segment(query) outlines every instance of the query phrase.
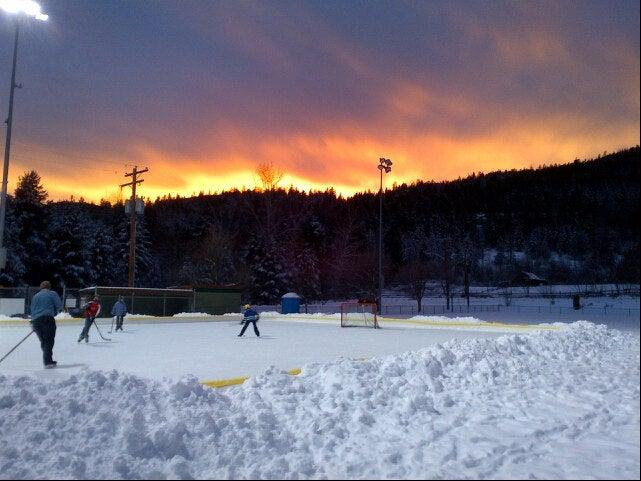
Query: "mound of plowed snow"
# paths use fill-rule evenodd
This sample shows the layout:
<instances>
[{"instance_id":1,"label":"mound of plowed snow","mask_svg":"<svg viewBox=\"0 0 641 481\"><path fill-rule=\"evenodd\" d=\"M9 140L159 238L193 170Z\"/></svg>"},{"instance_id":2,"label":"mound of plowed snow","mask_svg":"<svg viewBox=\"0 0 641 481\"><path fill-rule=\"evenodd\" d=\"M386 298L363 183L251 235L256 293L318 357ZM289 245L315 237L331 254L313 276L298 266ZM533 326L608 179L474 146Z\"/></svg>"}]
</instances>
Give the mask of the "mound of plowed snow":
<instances>
[{"instance_id":1,"label":"mound of plowed snow","mask_svg":"<svg viewBox=\"0 0 641 481\"><path fill-rule=\"evenodd\" d=\"M0 377L0 478L356 478L639 478L639 338L581 321L559 331L485 339L456 340L419 351L365 361L342 359L332 363L307 365L297 378L271 368L236 388L219 391L202 386L193 378L159 383L116 372L86 372L54 384L27 377Z\"/></svg>"}]
</instances>

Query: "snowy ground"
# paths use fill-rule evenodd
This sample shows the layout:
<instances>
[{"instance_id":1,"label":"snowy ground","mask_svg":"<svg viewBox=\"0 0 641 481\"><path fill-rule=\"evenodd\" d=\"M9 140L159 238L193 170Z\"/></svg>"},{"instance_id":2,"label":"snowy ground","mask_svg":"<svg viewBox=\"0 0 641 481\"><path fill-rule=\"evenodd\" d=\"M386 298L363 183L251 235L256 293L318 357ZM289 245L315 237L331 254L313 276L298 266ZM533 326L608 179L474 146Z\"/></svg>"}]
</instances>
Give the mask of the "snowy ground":
<instances>
[{"instance_id":1,"label":"snowy ground","mask_svg":"<svg viewBox=\"0 0 641 481\"><path fill-rule=\"evenodd\" d=\"M31 339L0 366L0 478L308 478L612 478L639 479L639 334L580 322L555 331L511 332L390 325L381 330L337 328L336 324L266 320L259 323L265 339L237 338L237 320L223 322L160 324L131 323L109 343L97 342L94 329L90 345L76 345L79 324L61 324L54 354L67 369L42 371L38 343ZM221 391L202 386L197 379L254 374L245 384ZM0 328L0 352L5 353L25 332L25 326ZM301 376L289 376L281 370L301 366Z\"/></svg>"}]
</instances>

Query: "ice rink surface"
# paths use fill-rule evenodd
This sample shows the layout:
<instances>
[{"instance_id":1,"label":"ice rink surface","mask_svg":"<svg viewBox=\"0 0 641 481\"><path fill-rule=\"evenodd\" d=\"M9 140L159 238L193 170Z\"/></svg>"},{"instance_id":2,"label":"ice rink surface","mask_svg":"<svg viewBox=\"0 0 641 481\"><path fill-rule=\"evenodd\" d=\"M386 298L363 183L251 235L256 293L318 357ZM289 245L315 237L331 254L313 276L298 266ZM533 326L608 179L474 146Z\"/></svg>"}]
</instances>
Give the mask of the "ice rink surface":
<instances>
[{"instance_id":1,"label":"ice rink surface","mask_svg":"<svg viewBox=\"0 0 641 481\"><path fill-rule=\"evenodd\" d=\"M299 368L308 363L330 362L339 358L369 358L415 350L455 339L497 337L509 331L486 332L455 329L431 329L418 326L386 325L381 329L363 328L340 328L337 322L262 320L258 323L262 338L256 338L251 325L242 338L237 337L241 327L238 320L206 322L154 323L130 322L125 324L124 332L110 333L111 319L98 319L102 335L112 340L104 342L92 325L89 344L76 342L82 328L80 324L59 323L53 357L60 364L57 370L43 370L40 346L34 334L0 365L0 374L35 376L42 379L53 379L65 377L87 368L94 370L114 370L153 379L171 378L176 379L190 374L204 380L256 375L272 365L284 370ZM29 328L26 322L24 326L0 327L0 352L5 353L27 333Z\"/></svg>"}]
</instances>

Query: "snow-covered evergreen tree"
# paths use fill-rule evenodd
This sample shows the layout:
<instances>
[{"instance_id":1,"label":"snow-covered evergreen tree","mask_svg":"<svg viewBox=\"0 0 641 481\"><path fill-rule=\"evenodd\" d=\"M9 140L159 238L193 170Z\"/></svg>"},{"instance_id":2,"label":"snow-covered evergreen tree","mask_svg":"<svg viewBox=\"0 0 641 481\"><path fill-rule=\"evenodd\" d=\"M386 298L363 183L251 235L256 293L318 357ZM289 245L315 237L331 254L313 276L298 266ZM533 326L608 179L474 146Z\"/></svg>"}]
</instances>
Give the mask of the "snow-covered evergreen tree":
<instances>
[{"instance_id":1,"label":"snow-covered evergreen tree","mask_svg":"<svg viewBox=\"0 0 641 481\"><path fill-rule=\"evenodd\" d=\"M47 248L47 212L45 206L45 202L48 196L42 185L40 176L34 170L24 173L19 179L14 198L14 207L11 220L12 224L10 231L14 245L19 244L24 255L21 259L14 257L21 254L19 250L9 254L11 262L16 266L23 265L24 269L20 275L15 281L23 284L36 285L40 283L49 263Z\"/></svg>"},{"instance_id":2,"label":"snow-covered evergreen tree","mask_svg":"<svg viewBox=\"0 0 641 481\"><path fill-rule=\"evenodd\" d=\"M119 261L116 255L117 244L114 242L114 238L111 226L98 223L95 228L89 248L92 267L91 276L91 283L95 285L119 285L118 281L119 271L118 273Z\"/></svg>"},{"instance_id":3,"label":"snow-covered evergreen tree","mask_svg":"<svg viewBox=\"0 0 641 481\"><path fill-rule=\"evenodd\" d=\"M67 208L57 210L51 214L49 228L49 257L48 270L52 281L59 286L82 287L89 285L94 276L93 271L94 265L91 260L89 247L93 241L94 231L93 227L95 223L73 206L67 206Z\"/></svg>"},{"instance_id":4,"label":"snow-covered evergreen tree","mask_svg":"<svg viewBox=\"0 0 641 481\"><path fill-rule=\"evenodd\" d=\"M17 216L13 197L8 197L5 226L4 240L7 251L7 260L5 269L0 272L0 286L16 286L20 284L26 273L27 268L25 264L26 254L24 247L19 241L19 225L16 220Z\"/></svg>"},{"instance_id":5,"label":"snow-covered evergreen tree","mask_svg":"<svg viewBox=\"0 0 641 481\"><path fill-rule=\"evenodd\" d=\"M249 244L246 256L246 260L249 267L249 284L248 288L253 302L261 304L272 304L277 302L286 289L288 284L288 277L282 261L282 257L274 243L266 243L261 239L253 237Z\"/></svg>"},{"instance_id":6,"label":"snow-covered evergreen tree","mask_svg":"<svg viewBox=\"0 0 641 481\"><path fill-rule=\"evenodd\" d=\"M142 215L138 215L136 225L135 279L135 287L151 287L157 285L160 277L159 272L159 264L154 254L150 235L146 225L145 219ZM128 277L129 248L130 228L130 216L122 214L118 222L116 244L116 268L119 274L116 277L119 284L126 285Z\"/></svg>"},{"instance_id":7,"label":"snow-covered evergreen tree","mask_svg":"<svg viewBox=\"0 0 641 481\"><path fill-rule=\"evenodd\" d=\"M308 302L320 299L321 295L320 284L320 274L318 266L318 262L316 256L311 248L305 246L296 254L294 262L294 267L292 275L292 289L296 292L303 298L305 302Z\"/></svg>"}]
</instances>

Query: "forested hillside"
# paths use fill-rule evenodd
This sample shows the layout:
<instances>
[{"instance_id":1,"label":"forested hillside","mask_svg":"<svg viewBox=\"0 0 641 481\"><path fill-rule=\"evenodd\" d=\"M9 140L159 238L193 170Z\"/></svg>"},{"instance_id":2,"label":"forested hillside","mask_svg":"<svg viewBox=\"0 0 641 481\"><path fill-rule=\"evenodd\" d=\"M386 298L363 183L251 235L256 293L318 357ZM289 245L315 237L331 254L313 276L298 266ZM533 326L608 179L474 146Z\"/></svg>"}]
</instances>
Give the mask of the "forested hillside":
<instances>
[{"instance_id":1,"label":"forested hillside","mask_svg":"<svg viewBox=\"0 0 641 481\"><path fill-rule=\"evenodd\" d=\"M533 169L480 174L449 182L420 182L395 186L384 193L385 285L418 283L431 278L450 284L493 284L508 279L523 268L555 282L639 282L639 215L640 167L639 146L595 159ZM378 193L362 193L349 198L337 197L333 191L306 193L293 189L273 188L260 191L236 191L186 198L147 199L144 215L139 216L137 244L137 286L164 286L198 284L242 284L253 302L269 303L291 289L312 300L370 295L377 291ZM0 277L2 285L35 285L46 277L59 286L124 285L127 277L128 221L122 204L47 201L46 189L36 172L25 173L8 205L6 241L9 252L7 268Z\"/></svg>"}]
</instances>

